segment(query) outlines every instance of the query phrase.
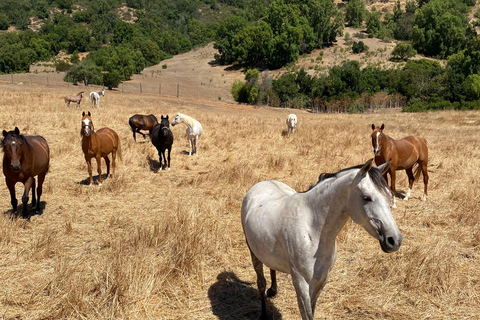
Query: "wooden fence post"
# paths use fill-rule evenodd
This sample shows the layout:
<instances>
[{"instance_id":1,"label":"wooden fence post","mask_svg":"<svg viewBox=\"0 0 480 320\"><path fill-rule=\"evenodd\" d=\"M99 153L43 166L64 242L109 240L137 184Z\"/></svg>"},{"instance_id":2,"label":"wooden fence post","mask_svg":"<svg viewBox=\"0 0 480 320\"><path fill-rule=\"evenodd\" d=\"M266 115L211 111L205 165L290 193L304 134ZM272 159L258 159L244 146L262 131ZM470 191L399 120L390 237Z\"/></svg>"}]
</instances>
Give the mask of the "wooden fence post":
<instances>
[{"instance_id":1,"label":"wooden fence post","mask_svg":"<svg viewBox=\"0 0 480 320\"><path fill-rule=\"evenodd\" d=\"M179 97L179 83L177 83L177 97Z\"/></svg>"},{"instance_id":2,"label":"wooden fence post","mask_svg":"<svg viewBox=\"0 0 480 320\"><path fill-rule=\"evenodd\" d=\"M142 93L142 85L140 81L140 93Z\"/></svg>"},{"instance_id":3,"label":"wooden fence post","mask_svg":"<svg viewBox=\"0 0 480 320\"><path fill-rule=\"evenodd\" d=\"M161 95L161 83L159 83L159 95Z\"/></svg>"}]
</instances>

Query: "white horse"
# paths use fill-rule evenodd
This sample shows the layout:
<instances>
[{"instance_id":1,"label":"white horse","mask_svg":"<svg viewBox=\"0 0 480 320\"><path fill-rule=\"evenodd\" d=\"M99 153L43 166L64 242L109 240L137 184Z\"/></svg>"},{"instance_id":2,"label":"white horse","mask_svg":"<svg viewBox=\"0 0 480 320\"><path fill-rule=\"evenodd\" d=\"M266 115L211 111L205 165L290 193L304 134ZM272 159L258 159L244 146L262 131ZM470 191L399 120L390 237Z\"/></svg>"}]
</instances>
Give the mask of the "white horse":
<instances>
[{"instance_id":1,"label":"white horse","mask_svg":"<svg viewBox=\"0 0 480 320\"><path fill-rule=\"evenodd\" d=\"M317 184L304 193L297 193L292 188L281 182L269 180L257 183L248 191L242 203L241 220L254 267L257 274L257 285L261 296L262 308L261 318L266 319L265 296L266 282L263 272L263 264L270 268L272 284L267 293L268 298L277 294L276 271L291 274L302 319L313 319L317 299L327 280L336 259L337 248L336 237L349 218L364 227L369 234L378 240L383 251L387 253L398 250L402 241L402 236L392 216L390 207L391 193L382 176L389 168L390 161L376 168L372 166L372 158L363 165L342 170L334 174L321 174Z\"/></svg>"},{"instance_id":2,"label":"white horse","mask_svg":"<svg viewBox=\"0 0 480 320\"><path fill-rule=\"evenodd\" d=\"M287 128L287 135L289 138L291 132L293 133L297 124L297 116L294 114L289 114L286 120Z\"/></svg>"},{"instance_id":3,"label":"white horse","mask_svg":"<svg viewBox=\"0 0 480 320\"><path fill-rule=\"evenodd\" d=\"M92 107L93 107L97 106L95 107L99 108L99 105L100 95L105 96L105 92L103 88L102 90L96 91L90 93L90 100L92 103Z\"/></svg>"},{"instance_id":4,"label":"white horse","mask_svg":"<svg viewBox=\"0 0 480 320\"><path fill-rule=\"evenodd\" d=\"M174 126L182 122L186 125L186 133L190 146L189 155L192 155L192 153L198 154L197 146L199 137L202 135L203 131L202 125L196 120L189 116L179 113L178 112L174 120L171 124Z\"/></svg>"}]
</instances>

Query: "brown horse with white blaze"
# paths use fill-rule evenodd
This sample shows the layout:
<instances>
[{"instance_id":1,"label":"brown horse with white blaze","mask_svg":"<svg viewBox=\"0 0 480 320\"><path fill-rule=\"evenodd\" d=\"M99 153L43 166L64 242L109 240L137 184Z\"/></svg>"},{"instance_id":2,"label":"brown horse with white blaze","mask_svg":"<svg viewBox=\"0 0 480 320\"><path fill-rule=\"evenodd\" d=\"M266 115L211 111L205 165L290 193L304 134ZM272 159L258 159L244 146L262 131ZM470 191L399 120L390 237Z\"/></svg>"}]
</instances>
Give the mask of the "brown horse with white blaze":
<instances>
[{"instance_id":1,"label":"brown horse with white blaze","mask_svg":"<svg viewBox=\"0 0 480 320\"><path fill-rule=\"evenodd\" d=\"M92 170L91 163L91 159L95 158L97 162L97 167L99 178L99 185L103 183L101 172L101 158L104 158L107 168L107 177L110 176L110 160L107 156L112 152L112 176L115 172L116 160L117 151L118 152L121 160L121 147L119 138L116 132L109 128L102 128L95 132L90 112L86 113L82 112L82 127L80 133L82 137L82 148L88 167L90 181L90 185L93 184Z\"/></svg>"},{"instance_id":2,"label":"brown horse with white blaze","mask_svg":"<svg viewBox=\"0 0 480 320\"><path fill-rule=\"evenodd\" d=\"M422 200L426 201L427 195L427 189L429 176L427 171L428 157L428 149L425 139L414 136L409 136L402 139L396 140L383 133L385 127L384 123L379 127L372 124L373 131L371 135L375 158L375 162L377 166L382 164L391 159L391 165L389 171L383 175L387 182L387 173L389 173L391 178L391 188L393 195L393 207L396 208L395 199L396 170L405 170L408 176L409 184L404 200L408 200L410 196L412 187L415 180L418 179L421 173L423 174L424 186L424 194ZM414 175L413 171L413 167L416 163L417 165Z\"/></svg>"},{"instance_id":3,"label":"brown horse with white blaze","mask_svg":"<svg viewBox=\"0 0 480 320\"><path fill-rule=\"evenodd\" d=\"M44 180L49 168L50 154L49 147L46 140L40 136L27 136L21 135L19 130L16 126L13 131L8 132L3 129L3 136L2 145L4 153L3 162L3 172L5 176L6 183L10 193L13 211L17 213L17 200L15 194L15 184L21 181L24 185L24 193L22 197L23 209L22 214L24 218L29 218L27 204L28 206L29 193L32 188L32 208L36 213L40 213L40 198L42 194ZM37 199L35 196L35 176L38 176Z\"/></svg>"}]
</instances>

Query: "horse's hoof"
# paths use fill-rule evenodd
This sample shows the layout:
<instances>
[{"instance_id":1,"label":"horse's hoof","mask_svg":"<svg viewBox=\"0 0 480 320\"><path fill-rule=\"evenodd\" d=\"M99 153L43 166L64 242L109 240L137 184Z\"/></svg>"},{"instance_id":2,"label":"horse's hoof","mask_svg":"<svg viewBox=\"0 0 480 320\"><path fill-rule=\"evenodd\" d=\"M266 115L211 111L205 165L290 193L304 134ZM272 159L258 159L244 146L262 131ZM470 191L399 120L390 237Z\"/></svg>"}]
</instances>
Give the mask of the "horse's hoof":
<instances>
[{"instance_id":1,"label":"horse's hoof","mask_svg":"<svg viewBox=\"0 0 480 320\"><path fill-rule=\"evenodd\" d=\"M168 171L170 171L170 167L168 167Z\"/></svg>"},{"instance_id":2,"label":"horse's hoof","mask_svg":"<svg viewBox=\"0 0 480 320\"><path fill-rule=\"evenodd\" d=\"M409 198L408 197L404 197L403 201L404 199L404 201L408 201Z\"/></svg>"},{"instance_id":3,"label":"horse's hoof","mask_svg":"<svg viewBox=\"0 0 480 320\"><path fill-rule=\"evenodd\" d=\"M98 183L98 186L101 187L102 185L102 183Z\"/></svg>"}]
</instances>

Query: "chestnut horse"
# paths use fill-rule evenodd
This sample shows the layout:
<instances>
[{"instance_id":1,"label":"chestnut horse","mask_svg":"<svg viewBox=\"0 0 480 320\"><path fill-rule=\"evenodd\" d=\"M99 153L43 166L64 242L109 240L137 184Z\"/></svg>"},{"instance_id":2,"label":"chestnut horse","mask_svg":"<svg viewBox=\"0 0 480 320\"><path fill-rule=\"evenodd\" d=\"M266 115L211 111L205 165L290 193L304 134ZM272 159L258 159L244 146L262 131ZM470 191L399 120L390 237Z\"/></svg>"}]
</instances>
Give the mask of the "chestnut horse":
<instances>
[{"instance_id":1,"label":"chestnut horse","mask_svg":"<svg viewBox=\"0 0 480 320\"><path fill-rule=\"evenodd\" d=\"M31 187L32 189L32 208L36 213L40 213L40 200L42 193L44 180L49 168L50 154L49 147L46 140L40 136L27 136L21 135L19 130L16 126L13 131L3 131L4 138L2 144L4 153L3 162L3 172L5 176L6 183L10 193L13 211L17 213L17 200L15 194L15 184L21 181L24 185L24 193L22 197L23 209L22 217L29 218L27 206L29 198L28 198ZM37 199L35 196L35 176L38 176Z\"/></svg>"},{"instance_id":2,"label":"chestnut horse","mask_svg":"<svg viewBox=\"0 0 480 320\"><path fill-rule=\"evenodd\" d=\"M91 159L95 158L97 162L97 167L99 178L99 185L103 183L101 172L101 158L104 157L107 168L107 177L110 176L110 162L108 155L112 152L112 176L115 172L117 150L121 159L122 158L120 141L116 132L109 128L103 128L95 132L93 123L91 119L91 113L82 112L82 125L80 133L82 137L82 148L88 167L90 181L90 185L93 184L92 170L91 163Z\"/></svg>"},{"instance_id":3,"label":"chestnut horse","mask_svg":"<svg viewBox=\"0 0 480 320\"><path fill-rule=\"evenodd\" d=\"M387 135L383 134L384 124L379 127L372 124L373 131L371 135L375 158L375 162L377 166L382 164L391 159L391 165L389 171L383 175L387 182L387 173L389 173L391 178L391 188L393 195L393 207L396 208L395 197L396 170L406 170L409 182L409 185L404 200L408 200L410 196L412 187L415 180L419 178L421 172L423 173L424 187L424 194L422 200L426 200L427 196L428 176L427 168L428 160L428 149L425 139L413 136L409 136L399 140L395 140ZM414 175L413 171L413 167L416 163L417 165Z\"/></svg>"},{"instance_id":4,"label":"chestnut horse","mask_svg":"<svg viewBox=\"0 0 480 320\"><path fill-rule=\"evenodd\" d=\"M129 118L129 124L133 133L134 140L136 143L136 133L138 133L142 135L145 140L145 134L139 131L142 130L148 130L150 131L158 122L157 118L152 114L148 115L147 115L136 114Z\"/></svg>"}]
</instances>

